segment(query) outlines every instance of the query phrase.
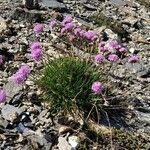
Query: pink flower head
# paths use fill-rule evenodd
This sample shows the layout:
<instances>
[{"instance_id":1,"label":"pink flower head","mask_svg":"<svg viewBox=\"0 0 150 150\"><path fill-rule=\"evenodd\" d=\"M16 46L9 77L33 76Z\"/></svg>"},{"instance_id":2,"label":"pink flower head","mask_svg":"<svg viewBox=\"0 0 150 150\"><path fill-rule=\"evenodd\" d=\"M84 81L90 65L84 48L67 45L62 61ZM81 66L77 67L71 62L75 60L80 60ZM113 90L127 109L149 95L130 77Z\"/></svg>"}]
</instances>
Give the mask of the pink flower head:
<instances>
[{"instance_id":1,"label":"pink flower head","mask_svg":"<svg viewBox=\"0 0 150 150\"><path fill-rule=\"evenodd\" d=\"M0 87L0 103L4 103L6 100L6 94L5 90Z\"/></svg>"},{"instance_id":2,"label":"pink flower head","mask_svg":"<svg viewBox=\"0 0 150 150\"><path fill-rule=\"evenodd\" d=\"M107 51L111 49L112 48L108 42L107 44L106 44L102 47L103 49L103 51Z\"/></svg>"},{"instance_id":3,"label":"pink flower head","mask_svg":"<svg viewBox=\"0 0 150 150\"><path fill-rule=\"evenodd\" d=\"M120 59L119 58L116 54L111 54L108 56L108 60L112 62L116 62Z\"/></svg>"},{"instance_id":4,"label":"pink flower head","mask_svg":"<svg viewBox=\"0 0 150 150\"><path fill-rule=\"evenodd\" d=\"M139 56L133 55L134 56L130 56L128 60L129 63L135 63L139 62L139 58L140 60Z\"/></svg>"},{"instance_id":5,"label":"pink flower head","mask_svg":"<svg viewBox=\"0 0 150 150\"><path fill-rule=\"evenodd\" d=\"M96 94L100 94L102 92L103 88L102 84L99 82L97 81L93 83L91 88L94 93Z\"/></svg>"},{"instance_id":6,"label":"pink flower head","mask_svg":"<svg viewBox=\"0 0 150 150\"><path fill-rule=\"evenodd\" d=\"M80 36L83 37L85 36L83 35L87 32L85 30L81 30L79 33Z\"/></svg>"},{"instance_id":7,"label":"pink flower head","mask_svg":"<svg viewBox=\"0 0 150 150\"><path fill-rule=\"evenodd\" d=\"M102 54L97 54L95 57L95 62L98 64L103 62L105 58Z\"/></svg>"},{"instance_id":8,"label":"pink flower head","mask_svg":"<svg viewBox=\"0 0 150 150\"><path fill-rule=\"evenodd\" d=\"M31 55L34 60L39 61L42 59L42 54L43 56L42 51L42 49L35 49L31 51Z\"/></svg>"},{"instance_id":9,"label":"pink flower head","mask_svg":"<svg viewBox=\"0 0 150 150\"><path fill-rule=\"evenodd\" d=\"M121 46L117 40L113 40L109 42L110 46L115 49L121 48Z\"/></svg>"},{"instance_id":10,"label":"pink flower head","mask_svg":"<svg viewBox=\"0 0 150 150\"><path fill-rule=\"evenodd\" d=\"M41 34L39 33L43 32L43 24L39 24L39 23L35 25L33 30L35 30L33 31L37 34Z\"/></svg>"},{"instance_id":11,"label":"pink flower head","mask_svg":"<svg viewBox=\"0 0 150 150\"><path fill-rule=\"evenodd\" d=\"M55 19L53 21L52 19L49 23L49 25L52 29L53 28L55 27L57 23Z\"/></svg>"},{"instance_id":12,"label":"pink flower head","mask_svg":"<svg viewBox=\"0 0 150 150\"><path fill-rule=\"evenodd\" d=\"M95 33L91 31L88 31L84 33L84 37L88 39L88 40L92 40L93 37L97 35Z\"/></svg>"},{"instance_id":13,"label":"pink flower head","mask_svg":"<svg viewBox=\"0 0 150 150\"><path fill-rule=\"evenodd\" d=\"M75 26L72 22L65 24L65 29L68 31L72 30Z\"/></svg>"},{"instance_id":14,"label":"pink flower head","mask_svg":"<svg viewBox=\"0 0 150 150\"><path fill-rule=\"evenodd\" d=\"M16 84L22 84L26 79L23 74L19 74L19 72L16 72L15 74L10 77L10 80L14 82Z\"/></svg>"},{"instance_id":15,"label":"pink flower head","mask_svg":"<svg viewBox=\"0 0 150 150\"><path fill-rule=\"evenodd\" d=\"M22 84L28 77L31 71L29 66L28 65L25 65L21 66L19 70L9 78L16 84Z\"/></svg>"},{"instance_id":16,"label":"pink flower head","mask_svg":"<svg viewBox=\"0 0 150 150\"><path fill-rule=\"evenodd\" d=\"M24 65L22 65L18 71L19 74L23 74L25 76L23 77L28 77L31 71L29 66L26 64Z\"/></svg>"},{"instance_id":17,"label":"pink flower head","mask_svg":"<svg viewBox=\"0 0 150 150\"><path fill-rule=\"evenodd\" d=\"M74 33L76 36L80 36L80 34L81 28L78 27L74 29Z\"/></svg>"},{"instance_id":18,"label":"pink flower head","mask_svg":"<svg viewBox=\"0 0 150 150\"><path fill-rule=\"evenodd\" d=\"M70 16L66 16L63 21L62 24L64 27L67 23L71 23L73 20L74 19Z\"/></svg>"},{"instance_id":19,"label":"pink flower head","mask_svg":"<svg viewBox=\"0 0 150 150\"><path fill-rule=\"evenodd\" d=\"M31 45L31 50L40 49L42 49L42 46L40 42L33 42Z\"/></svg>"},{"instance_id":20,"label":"pink flower head","mask_svg":"<svg viewBox=\"0 0 150 150\"><path fill-rule=\"evenodd\" d=\"M0 56L0 64L1 66L4 62L4 58L1 54Z\"/></svg>"},{"instance_id":21,"label":"pink flower head","mask_svg":"<svg viewBox=\"0 0 150 150\"><path fill-rule=\"evenodd\" d=\"M97 34L96 36L95 34L91 39L91 41L96 41L98 38Z\"/></svg>"},{"instance_id":22,"label":"pink flower head","mask_svg":"<svg viewBox=\"0 0 150 150\"><path fill-rule=\"evenodd\" d=\"M122 53L125 53L129 50L127 48L121 47L118 51Z\"/></svg>"}]
</instances>

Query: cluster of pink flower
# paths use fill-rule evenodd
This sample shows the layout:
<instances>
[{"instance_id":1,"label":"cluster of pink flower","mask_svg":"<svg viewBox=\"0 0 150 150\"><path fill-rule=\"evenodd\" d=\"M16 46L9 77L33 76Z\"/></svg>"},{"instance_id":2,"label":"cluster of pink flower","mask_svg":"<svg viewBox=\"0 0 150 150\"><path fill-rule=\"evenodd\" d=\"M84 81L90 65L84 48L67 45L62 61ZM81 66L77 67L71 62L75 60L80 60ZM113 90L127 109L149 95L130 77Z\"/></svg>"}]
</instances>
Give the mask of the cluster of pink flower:
<instances>
[{"instance_id":1,"label":"cluster of pink flower","mask_svg":"<svg viewBox=\"0 0 150 150\"><path fill-rule=\"evenodd\" d=\"M116 62L121 59L119 57L118 55L123 55L128 52L128 49L123 46L116 40L112 40L107 42L101 41L99 44L99 55L98 53L95 57L95 63L99 64L103 62L105 59L106 58L111 62ZM131 55L130 57L129 55L128 62L131 63L135 63L139 62L139 56L135 55Z\"/></svg>"},{"instance_id":2,"label":"cluster of pink flower","mask_svg":"<svg viewBox=\"0 0 150 150\"><path fill-rule=\"evenodd\" d=\"M26 65L22 65L18 71L10 77L10 80L17 84L22 84L28 77L31 71L29 66L25 64Z\"/></svg>"},{"instance_id":3,"label":"cluster of pink flower","mask_svg":"<svg viewBox=\"0 0 150 150\"><path fill-rule=\"evenodd\" d=\"M72 37L77 38L83 38L87 40L92 42L97 40L98 39L98 35L92 31L88 30L90 31L87 31L83 29L82 30L80 26L76 26L74 22L73 23L73 18L70 16L66 16L62 22L61 25L62 29L61 27L61 35L64 35L66 33L70 33L71 39ZM49 25L52 27L50 28L54 28L57 24L56 20L52 20Z\"/></svg>"},{"instance_id":4,"label":"cluster of pink flower","mask_svg":"<svg viewBox=\"0 0 150 150\"><path fill-rule=\"evenodd\" d=\"M61 25L62 26L61 30L61 34L65 34L70 33L69 36L69 40L72 41L76 38L77 39L82 38L88 40L89 42L93 42L95 41L99 42L98 46L99 52L100 53L95 56L95 61L97 64L101 63L105 60L107 60L111 62L116 62L120 60L119 56L122 55L123 55L128 52L128 49L125 47L120 43L116 40L106 41L108 42L100 41L100 40L98 35L92 31L87 31L83 29L79 26L76 26L73 21L73 18L70 16L66 16L62 22ZM135 55L133 55L129 57L128 60L129 63L135 63L139 61L139 57ZM53 28L58 24L56 20L52 20L49 25Z\"/></svg>"},{"instance_id":5,"label":"cluster of pink flower","mask_svg":"<svg viewBox=\"0 0 150 150\"><path fill-rule=\"evenodd\" d=\"M94 93L96 94L100 94L103 90L104 88L101 82L97 81L93 83L91 88Z\"/></svg>"},{"instance_id":6,"label":"cluster of pink flower","mask_svg":"<svg viewBox=\"0 0 150 150\"><path fill-rule=\"evenodd\" d=\"M28 77L30 73L30 71L31 71L29 66L27 65L22 65L18 71L13 75L10 77L10 80L14 82L16 84L22 84ZM4 103L6 100L6 94L5 90L1 87L0 88L0 103Z\"/></svg>"},{"instance_id":7,"label":"cluster of pink flower","mask_svg":"<svg viewBox=\"0 0 150 150\"><path fill-rule=\"evenodd\" d=\"M35 33L37 37L38 35L39 37L40 33L42 33L44 28L43 24L38 23L38 24L35 25L33 30Z\"/></svg>"},{"instance_id":8,"label":"cluster of pink flower","mask_svg":"<svg viewBox=\"0 0 150 150\"><path fill-rule=\"evenodd\" d=\"M22 65L16 73L12 75L9 79L14 83L18 85L19 84L23 84L25 80L29 77L31 71L30 67L26 64L24 65ZM42 58L42 46L40 42L33 42L31 45L30 50L31 48L31 54L32 58L36 61L40 61ZM33 27L35 28L33 29L36 35L36 36L40 36L39 35L43 30L43 25L41 24L37 24ZM0 103L2 103L6 101L6 94L5 90L1 87L0 88ZM4 64L3 63L3 59L4 60L2 55L0 55L0 65Z\"/></svg>"},{"instance_id":9,"label":"cluster of pink flower","mask_svg":"<svg viewBox=\"0 0 150 150\"><path fill-rule=\"evenodd\" d=\"M40 61L41 60L43 55L42 52L42 46L40 42L33 42L31 45L31 54L32 58L36 61Z\"/></svg>"},{"instance_id":10,"label":"cluster of pink flower","mask_svg":"<svg viewBox=\"0 0 150 150\"><path fill-rule=\"evenodd\" d=\"M72 40L75 38L82 38L89 41L89 42L93 42L95 41L99 42L98 48L100 53L95 56L95 63L99 64L103 62L107 59L108 61L112 62L116 62L121 59L119 58L118 53L121 54L125 54L128 50L128 49L124 47L116 40L114 40L107 42L101 41L100 43L99 37L97 34L92 31L88 31L81 29L81 27L75 25L71 16L66 16L64 20L62 21L61 26L62 26L61 30L61 34L70 33L70 39ZM9 78L16 84L22 84L28 77L31 71L30 67L27 65L22 65L19 70L13 75ZM40 42L37 41L32 43L30 48L31 50L31 54L32 58L36 61L40 61L41 60L43 55L42 50L42 46ZM100 94L103 90L104 88L102 84L98 81L97 81L93 83L91 89L95 94ZM42 33L44 28L43 24L39 24L39 23L35 25L33 31L35 32L36 36L38 36ZM0 87L0 103L2 103L6 101L6 93L4 89ZM128 62L131 63L135 63L139 62L139 57L135 55L133 55L128 58ZM50 21L49 25L52 30L57 24L57 21L55 20L51 20L51 23ZM3 57L4 56L0 55L0 65L2 65L4 61Z\"/></svg>"}]
</instances>

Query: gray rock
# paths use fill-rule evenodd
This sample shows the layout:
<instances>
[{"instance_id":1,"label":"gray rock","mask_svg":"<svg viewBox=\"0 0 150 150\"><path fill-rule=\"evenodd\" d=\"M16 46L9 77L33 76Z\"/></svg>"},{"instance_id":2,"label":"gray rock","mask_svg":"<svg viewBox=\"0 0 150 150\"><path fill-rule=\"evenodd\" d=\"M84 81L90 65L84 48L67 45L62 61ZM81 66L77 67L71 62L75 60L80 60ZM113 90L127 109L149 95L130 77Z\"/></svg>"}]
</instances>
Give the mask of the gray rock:
<instances>
[{"instance_id":1,"label":"gray rock","mask_svg":"<svg viewBox=\"0 0 150 150\"><path fill-rule=\"evenodd\" d=\"M49 8L61 10L64 11L62 10L67 10L66 5L55 0L41 0L41 2L39 2L39 5L43 8Z\"/></svg>"},{"instance_id":2,"label":"gray rock","mask_svg":"<svg viewBox=\"0 0 150 150\"><path fill-rule=\"evenodd\" d=\"M0 16L0 34L7 29L7 25L5 20Z\"/></svg>"},{"instance_id":3,"label":"gray rock","mask_svg":"<svg viewBox=\"0 0 150 150\"><path fill-rule=\"evenodd\" d=\"M5 128L6 128L8 124L9 124L7 120L3 119L0 115L0 126L4 127Z\"/></svg>"},{"instance_id":4,"label":"gray rock","mask_svg":"<svg viewBox=\"0 0 150 150\"><path fill-rule=\"evenodd\" d=\"M150 124L150 113L145 113L137 111L138 112L136 112L139 120L145 123Z\"/></svg>"},{"instance_id":5,"label":"gray rock","mask_svg":"<svg viewBox=\"0 0 150 150\"><path fill-rule=\"evenodd\" d=\"M47 109L43 110L39 115L38 118L41 124L46 123L51 123L51 118L49 118L50 113L49 113Z\"/></svg>"},{"instance_id":6,"label":"gray rock","mask_svg":"<svg viewBox=\"0 0 150 150\"><path fill-rule=\"evenodd\" d=\"M46 109L42 111L38 117L41 118L46 116L48 112L48 110Z\"/></svg>"},{"instance_id":7,"label":"gray rock","mask_svg":"<svg viewBox=\"0 0 150 150\"><path fill-rule=\"evenodd\" d=\"M110 39L118 39L118 35L115 33L110 29L106 29L104 30L107 35Z\"/></svg>"},{"instance_id":8,"label":"gray rock","mask_svg":"<svg viewBox=\"0 0 150 150\"><path fill-rule=\"evenodd\" d=\"M20 133L21 133L26 136L34 133L33 131L25 127L24 126L22 123L19 123L17 127L17 131Z\"/></svg>"},{"instance_id":9,"label":"gray rock","mask_svg":"<svg viewBox=\"0 0 150 150\"><path fill-rule=\"evenodd\" d=\"M38 8L38 0L23 0L23 5L24 3L25 7L29 9Z\"/></svg>"},{"instance_id":10,"label":"gray rock","mask_svg":"<svg viewBox=\"0 0 150 150\"><path fill-rule=\"evenodd\" d=\"M139 77L144 77L149 75L150 71L149 67L147 65L147 67L142 64L144 63L136 63L132 64L130 63L126 63L126 68L131 71L131 72L135 74Z\"/></svg>"},{"instance_id":11,"label":"gray rock","mask_svg":"<svg viewBox=\"0 0 150 150\"><path fill-rule=\"evenodd\" d=\"M41 148L41 145L44 150L50 150L50 149L52 145L52 143L51 142L47 142L47 141L43 136L35 135L30 135L32 136L28 136L28 139L32 140L31 141L31 145L32 143L33 147L37 147L37 145L40 145ZM38 147L38 149L39 149L39 148Z\"/></svg>"},{"instance_id":12,"label":"gray rock","mask_svg":"<svg viewBox=\"0 0 150 150\"><path fill-rule=\"evenodd\" d=\"M96 11L97 9L97 7L92 6L94 5L88 4L84 4L83 6L87 9L92 11Z\"/></svg>"},{"instance_id":13,"label":"gray rock","mask_svg":"<svg viewBox=\"0 0 150 150\"><path fill-rule=\"evenodd\" d=\"M11 105L7 104L4 106L3 106L1 111L2 115L3 118L9 121L14 122L17 118L22 112L17 108Z\"/></svg>"},{"instance_id":14,"label":"gray rock","mask_svg":"<svg viewBox=\"0 0 150 150\"><path fill-rule=\"evenodd\" d=\"M118 6L131 5L129 6L133 5L133 0L130 1L126 0L110 0L110 3L114 5Z\"/></svg>"},{"instance_id":15,"label":"gray rock","mask_svg":"<svg viewBox=\"0 0 150 150\"><path fill-rule=\"evenodd\" d=\"M87 0L80 0L81 5L83 3L87 3L89 1Z\"/></svg>"},{"instance_id":16,"label":"gray rock","mask_svg":"<svg viewBox=\"0 0 150 150\"><path fill-rule=\"evenodd\" d=\"M12 101L12 104L16 105L17 103L17 105L21 102L23 94L23 92L20 92L13 97L11 103Z\"/></svg>"},{"instance_id":17,"label":"gray rock","mask_svg":"<svg viewBox=\"0 0 150 150\"><path fill-rule=\"evenodd\" d=\"M59 149L60 150L71 150L71 148L72 150L71 145L69 145L69 144L66 139L66 138L63 137L59 137L58 140L58 145L57 145Z\"/></svg>"},{"instance_id":18,"label":"gray rock","mask_svg":"<svg viewBox=\"0 0 150 150\"><path fill-rule=\"evenodd\" d=\"M41 132L37 131L36 132L32 130L28 129L30 128L24 127L25 126L21 123L20 122L17 128L18 132L22 133L23 135L27 137L28 140L30 140L33 147L38 149L38 145L42 146L45 150L49 150L51 148L52 144L52 143L47 141L44 137L44 136Z\"/></svg>"},{"instance_id":19,"label":"gray rock","mask_svg":"<svg viewBox=\"0 0 150 150\"><path fill-rule=\"evenodd\" d=\"M33 23L37 22L42 20L44 15L44 12L35 10L30 10L30 11L26 9L18 8L16 8L12 14L11 18L15 20L26 22Z\"/></svg>"},{"instance_id":20,"label":"gray rock","mask_svg":"<svg viewBox=\"0 0 150 150\"><path fill-rule=\"evenodd\" d=\"M9 81L9 82L5 84L4 88L7 94L7 102L8 102L16 95L17 95L22 88L22 85L17 85L15 84L11 81Z\"/></svg>"}]
</instances>

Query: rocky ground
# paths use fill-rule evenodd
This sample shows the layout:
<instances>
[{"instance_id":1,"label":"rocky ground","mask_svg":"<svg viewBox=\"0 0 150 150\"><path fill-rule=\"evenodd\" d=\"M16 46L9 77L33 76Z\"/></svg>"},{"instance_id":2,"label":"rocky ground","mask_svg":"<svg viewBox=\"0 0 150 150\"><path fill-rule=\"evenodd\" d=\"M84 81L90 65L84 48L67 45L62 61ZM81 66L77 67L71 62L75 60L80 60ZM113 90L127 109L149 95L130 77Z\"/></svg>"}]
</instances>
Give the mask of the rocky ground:
<instances>
[{"instance_id":1,"label":"rocky ground","mask_svg":"<svg viewBox=\"0 0 150 150\"><path fill-rule=\"evenodd\" d=\"M0 150L17 150L21 149L26 150L35 149L50 150L48 149L71 150L71 142L74 140L81 144L79 149L91 149L89 150L100 149L133 150L137 149L142 150L146 150L150 149L150 11L149 2L146 0L129 1L115 0L106 1L100 0L40 0L40 9L29 10L24 7L21 0L4 0L0 2L0 54L5 56L5 64L0 69L0 85L5 86L9 95L7 103L3 104L0 104ZM64 117L58 116L53 118L50 113L48 105L45 103L41 103L38 99L39 91L34 83L29 80L27 80L24 86L18 86L15 89L11 82L7 83L8 77L14 72L15 72L19 65L25 62L32 68L40 69L41 68L40 64L36 64L31 60L29 60L28 52L30 43L34 41L33 28L34 23L41 22L46 25L51 17L55 17L59 20L62 20L62 16L69 14L75 17L78 22L95 30L98 32L102 31L111 37L119 39L129 48L130 53L138 54L140 56L141 60L140 64L134 65L124 64L126 65L119 65L113 70L114 76L112 81L124 83L126 92L125 95L128 99L128 107L124 108L125 112L124 118L120 113L120 110L109 110L115 113L111 116L109 116L109 122L105 113L104 113L100 124L109 129L109 126L113 127L111 134L105 135L103 134L97 135L87 127L82 130L78 130L80 127L79 122L70 117ZM50 31L41 36L44 38L42 40L45 44L46 50L51 56L58 55L58 50L50 44L46 44L51 42L48 38ZM117 93L124 95L121 90Z\"/></svg>"}]
</instances>

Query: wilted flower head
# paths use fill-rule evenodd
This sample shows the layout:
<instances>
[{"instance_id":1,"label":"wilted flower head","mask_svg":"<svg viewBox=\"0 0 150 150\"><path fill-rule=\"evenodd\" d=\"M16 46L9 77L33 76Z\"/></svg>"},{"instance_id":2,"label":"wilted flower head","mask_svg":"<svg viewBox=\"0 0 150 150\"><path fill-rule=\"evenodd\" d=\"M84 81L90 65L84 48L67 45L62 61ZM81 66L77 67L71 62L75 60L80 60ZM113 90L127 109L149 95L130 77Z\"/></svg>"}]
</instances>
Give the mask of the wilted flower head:
<instances>
[{"instance_id":1,"label":"wilted flower head","mask_svg":"<svg viewBox=\"0 0 150 150\"><path fill-rule=\"evenodd\" d=\"M108 60L112 62L116 62L120 59L119 58L116 54L111 54L108 56Z\"/></svg>"},{"instance_id":2,"label":"wilted flower head","mask_svg":"<svg viewBox=\"0 0 150 150\"><path fill-rule=\"evenodd\" d=\"M28 65L25 65L21 66L19 70L9 78L16 84L22 84L28 77L31 71L29 66Z\"/></svg>"},{"instance_id":3,"label":"wilted flower head","mask_svg":"<svg viewBox=\"0 0 150 150\"><path fill-rule=\"evenodd\" d=\"M35 25L33 30L35 30L33 31L37 34L41 34L39 33L43 32L43 24L39 24L39 23Z\"/></svg>"},{"instance_id":4,"label":"wilted flower head","mask_svg":"<svg viewBox=\"0 0 150 150\"><path fill-rule=\"evenodd\" d=\"M1 54L0 56L0 64L1 66L4 62L4 58Z\"/></svg>"},{"instance_id":5,"label":"wilted flower head","mask_svg":"<svg viewBox=\"0 0 150 150\"><path fill-rule=\"evenodd\" d=\"M53 21L52 19L49 23L49 25L52 29L53 28L55 27L57 23L55 19Z\"/></svg>"},{"instance_id":6,"label":"wilted flower head","mask_svg":"<svg viewBox=\"0 0 150 150\"><path fill-rule=\"evenodd\" d=\"M102 54L97 54L95 57L95 62L98 64L103 62L105 58Z\"/></svg>"},{"instance_id":7,"label":"wilted flower head","mask_svg":"<svg viewBox=\"0 0 150 150\"><path fill-rule=\"evenodd\" d=\"M40 42L33 42L31 45L31 50L40 49L42 49L42 46Z\"/></svg>"},{"instance_id":8,"label":"wilted flower head","mask_svg":"<svg viewBox=\"0 0 150 150\"><path fill-rule=\"evenodd\" d=\"M42 49L35 49L31 51L31 55L34 60L39 61L42 59L43 54L42 53Z\"/></svg>"},{"instance_id":9,"label":"wilted flower head","mask_svg":"<svg viewBox=\"0 0 150 150\"><path fill-rule=\"evenodd\" d=\"M130 56L128 60L129 63L135 63L139 62L139 56L135 55L131 56Z\"/></svg>"},{"instance_id":10,"label":"wilted flower head","mask_svg":"<svg viewBox=\"0 0 150 150\"><path fill-rule=\"evenodd\" d=\"M80 36L80 34L81 28L78 27L74 29L74 33L76 36Z\"/></svg>"},{"instance_id":11,"label":"wilted flower head","mask_svg":"<svg viewBox=\"0 0 150 150\"><path fill-rule=\"evenodd\" d=\"M62 24L64 27L67 23L71 23L73 20L74 19L70 16L66 16L63 21Z\"/></svg>"},{"instance_id":12,"label":"wilted flower head","mask_svg":"<svg viewBox=\"0 0 150 150\"><path fill-rule=\"evenodd\" d=\"M102 92L103 88L102 84L99 82L97 81L93 83L91 88L94 93L96 94L100 94Z\"/></svg>"},{"instance_id":13,"label":"wilted flower head","mask_svg":"<svg viewBox=\"0 0 150 150\"><path fill-rule=\"evenodd\" d=\"M5 90L1 87L0 88L0 103L4 103L6 100L6 94Z\"/></svg>"}]
</instances>

